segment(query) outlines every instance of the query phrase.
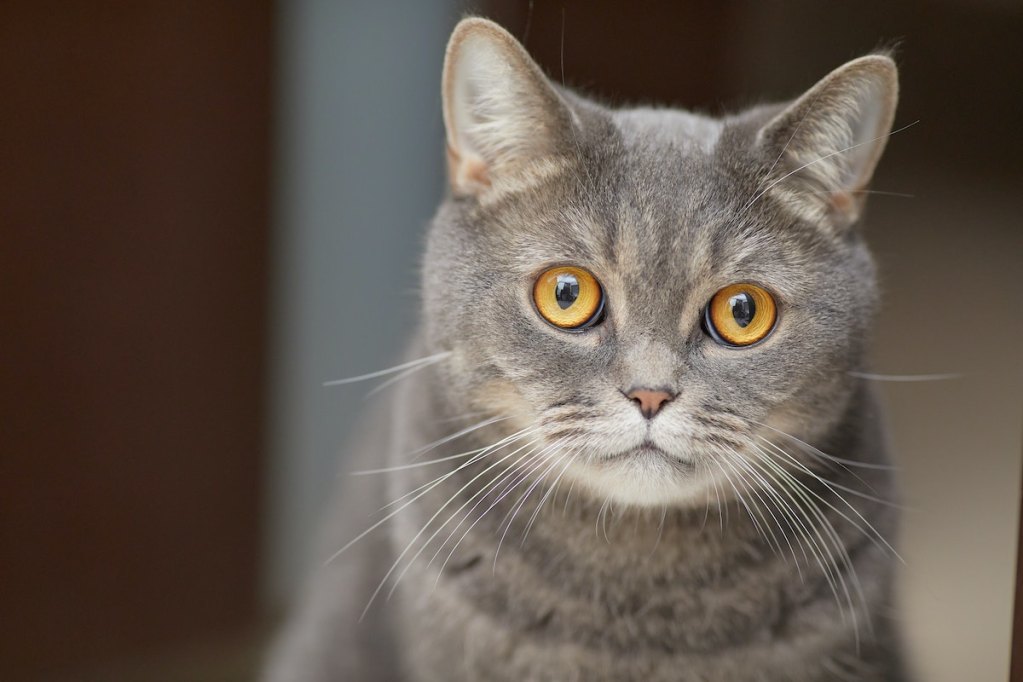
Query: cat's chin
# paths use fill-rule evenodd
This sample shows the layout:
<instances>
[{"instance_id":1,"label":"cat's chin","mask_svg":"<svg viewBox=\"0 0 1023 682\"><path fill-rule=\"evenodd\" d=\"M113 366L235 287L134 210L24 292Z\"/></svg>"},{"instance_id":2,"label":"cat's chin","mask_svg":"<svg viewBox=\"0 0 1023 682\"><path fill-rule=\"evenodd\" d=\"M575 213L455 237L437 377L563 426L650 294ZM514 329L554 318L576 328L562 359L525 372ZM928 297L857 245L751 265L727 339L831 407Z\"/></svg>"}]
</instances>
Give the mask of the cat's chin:
<instances>
[{"instance_id":1,"label":"cat's chin","mask_svg":"<svg viewBox=\"0 0 1023 682\"><path fill-rule=\"evenodd\" d=\"M637 507L674 506L689 506L704 500L708 482L701 479L694 464L671 454L650 443L644 443L638 447L624 451L573 463L566 472L568 476L583 486L596 497Z\"/></svg>"}]
</instances>

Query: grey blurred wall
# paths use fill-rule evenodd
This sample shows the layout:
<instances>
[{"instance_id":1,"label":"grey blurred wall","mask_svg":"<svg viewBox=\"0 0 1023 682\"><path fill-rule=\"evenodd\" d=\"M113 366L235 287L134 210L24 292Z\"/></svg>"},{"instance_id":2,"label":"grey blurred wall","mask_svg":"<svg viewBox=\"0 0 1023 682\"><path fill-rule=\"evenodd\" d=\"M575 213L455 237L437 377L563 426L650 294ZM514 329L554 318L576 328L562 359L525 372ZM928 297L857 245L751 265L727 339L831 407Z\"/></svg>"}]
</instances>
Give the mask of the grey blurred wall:
<instances>
[{"instance_id":1,"label":"grey blurred wall","mask_svg":"<svg viewBox=\"0 0 1023 682\"><path fill-rule=\"evenodd\" d=\"M323 381L360 374L396 363L416 313L417 260L425 227L442 191L443 167L439 80L446 37L456 18L452 3L443 0L363 1L298 0L280 4L278 27L278 87L275 240L272 246L273 288L271 328L270 457L267 480L265 593L271 604L283 603L299 584L308 564L310 545L321 511L335 481L339 453L351 428L363 410L366 385L324 388Z\"/></svg>"}]
</instances>

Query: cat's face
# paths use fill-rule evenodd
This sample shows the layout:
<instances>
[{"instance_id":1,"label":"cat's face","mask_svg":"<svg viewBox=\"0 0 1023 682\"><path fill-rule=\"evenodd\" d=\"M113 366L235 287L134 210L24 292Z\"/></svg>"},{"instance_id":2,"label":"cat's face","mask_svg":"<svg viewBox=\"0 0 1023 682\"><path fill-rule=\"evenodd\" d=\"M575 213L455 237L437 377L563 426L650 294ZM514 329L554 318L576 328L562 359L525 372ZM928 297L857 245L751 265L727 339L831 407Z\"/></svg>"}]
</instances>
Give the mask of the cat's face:
<instances>
[{"instance_id":1,"label":"cat's face","mask_svg":"<svg viewBox=\"0 0 1023 682\"><path fill-rule=\"evenodd\" d=\"M562 475L602 497L639 506L698 501L770 474L757 460L775 428L807 441L831 428L848 401L875 305L876 288L871 260L853 225L894 108L894 71L887 57L865 58L840 69L788 108L767 106L730 119L714 120L671 110L610 111L552 87L509 36L490 23L472 19L455 30L446 65L445 101L453 195L442 207L431 230L424 274L427 331L432 347L453 352L444 369L450 402L462 409L507 417L507 431L523 430L546 453L536 474Z\"/></svg>"}]
</instances>

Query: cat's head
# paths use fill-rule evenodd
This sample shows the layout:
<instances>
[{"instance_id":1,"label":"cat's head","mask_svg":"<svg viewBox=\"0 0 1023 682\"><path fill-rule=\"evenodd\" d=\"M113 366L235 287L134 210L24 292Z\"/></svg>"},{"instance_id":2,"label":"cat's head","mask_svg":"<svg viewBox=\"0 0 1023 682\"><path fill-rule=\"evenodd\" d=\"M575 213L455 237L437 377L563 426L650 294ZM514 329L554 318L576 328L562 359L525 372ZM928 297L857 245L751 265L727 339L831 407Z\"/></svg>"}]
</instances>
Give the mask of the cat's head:
<instances>
[{"instance_id":1,"label":"cat's head","mask_svg":"<svg viewBox=\"0 0 1023 682\"><path fill-rule=\"evenodd\" d=\"M844 64L792 103L760 107L719 119L671 109L607 109L550 82L513 37L492 22L471 18L457 25L449 44L442 81L451 192L431 225L423 279L427 338L434 351L452 351L442 368L449 403L461 410L507 417L508 432L524 429L534 445L547 446L552 469L602 497L641 506L701 500L709 486L751 477L763 436L775 428L809 441L833 427L847 406L855 384L849 372L860 368L877 299L874 267L856 226L867 186L891 128L897 96L897 71L890 57L874 54Z\"/></svg>"}]
</instances>

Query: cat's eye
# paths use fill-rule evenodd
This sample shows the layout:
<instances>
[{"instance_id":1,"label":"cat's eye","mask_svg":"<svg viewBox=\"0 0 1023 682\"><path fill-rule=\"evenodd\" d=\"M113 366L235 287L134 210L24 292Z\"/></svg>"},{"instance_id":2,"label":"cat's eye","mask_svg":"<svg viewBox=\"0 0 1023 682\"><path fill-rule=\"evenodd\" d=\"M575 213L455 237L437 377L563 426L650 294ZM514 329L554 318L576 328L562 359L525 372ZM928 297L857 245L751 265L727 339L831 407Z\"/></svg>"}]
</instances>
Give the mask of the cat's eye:
<instances>
[{"instance_id":1,"label":"cat's eye","mask_svg":"<svg viewBox=\"0 0 1023 682\"><path fill-rule=\"evenodd\" d=\"M706 308L705 319L707 330L715 340L725 345L736 347L749 346L765 338L774 327L777 317L776 303L771 294L761 287L748 283L740 283L725 287L716 293Z\"/></svg>"},{"instance_id":2,"label":"cat's eye","mask_svg":"<svg viewBox=\"0 0 1023 682\"><path fill-rule=\"evenodd\" d=\"M537 311L548 322L558 328L577 331L591 327L601 320L604 303L603 290L594 276L582 268L571 266L556 266L541 273L533 286L533 298Z\"/></svg>"}]
</instances>

